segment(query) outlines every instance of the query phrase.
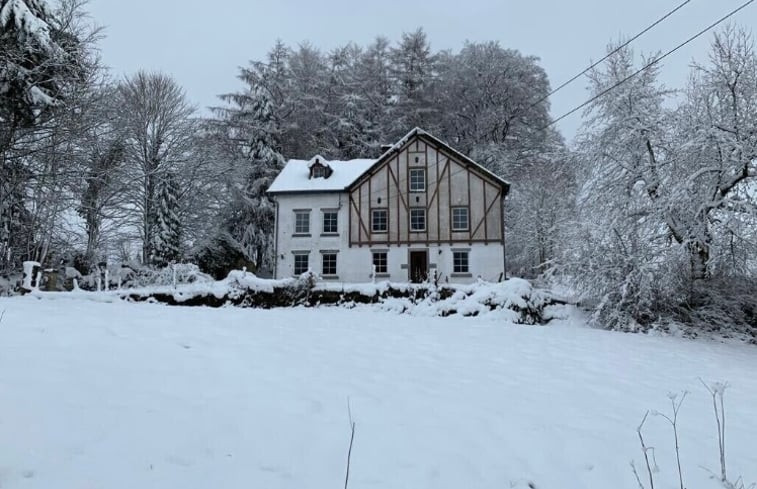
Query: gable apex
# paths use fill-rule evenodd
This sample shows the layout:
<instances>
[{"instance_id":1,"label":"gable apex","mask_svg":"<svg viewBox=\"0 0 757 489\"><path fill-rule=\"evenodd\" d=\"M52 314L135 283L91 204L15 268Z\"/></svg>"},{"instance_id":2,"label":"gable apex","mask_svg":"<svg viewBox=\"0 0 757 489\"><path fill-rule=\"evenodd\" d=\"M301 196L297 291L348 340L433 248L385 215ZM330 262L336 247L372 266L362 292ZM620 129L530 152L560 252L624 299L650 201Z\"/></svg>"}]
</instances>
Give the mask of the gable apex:
<instances>
[{"instance_id":1,"label":"gable apex","mask_svg":"<svg viewBox=\"0 0 757 489\"><path fill-rule=\"evenodd\" d=\"M489 170L466 155L458 151L444 141L434 136L420 127L415 127L409 132L385 151L381 155L372 166L365 171L349 188L352 189L358 185L375 170L381 166L390 159L395 153L399 153L405 146L417 139L421 139L447 153L454 158L459 160L471 169L483 175L492 180L502 187L505 196L509 191L510 183Z\"/></svg>"}]
</instances>

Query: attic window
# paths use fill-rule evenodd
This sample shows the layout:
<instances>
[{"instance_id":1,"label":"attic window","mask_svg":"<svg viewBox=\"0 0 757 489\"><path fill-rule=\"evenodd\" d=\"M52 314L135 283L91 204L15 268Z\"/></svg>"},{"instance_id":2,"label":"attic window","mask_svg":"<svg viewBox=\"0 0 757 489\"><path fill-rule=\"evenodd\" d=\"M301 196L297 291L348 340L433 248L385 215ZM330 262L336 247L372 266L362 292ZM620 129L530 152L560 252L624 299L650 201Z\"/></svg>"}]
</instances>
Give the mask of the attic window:
<instances>
[{"instance_id":1,"label":"attic window","mask_svg":"<svg viewBox=\"0 0 757 489\"><path fill-rule=\"evenodd\" d=\"M319 156L316 156L310 161L308 165L310 172L309 178L322 178L327 179L331 175L333 171L326 160Z\"/></svg>"}]
</instances>

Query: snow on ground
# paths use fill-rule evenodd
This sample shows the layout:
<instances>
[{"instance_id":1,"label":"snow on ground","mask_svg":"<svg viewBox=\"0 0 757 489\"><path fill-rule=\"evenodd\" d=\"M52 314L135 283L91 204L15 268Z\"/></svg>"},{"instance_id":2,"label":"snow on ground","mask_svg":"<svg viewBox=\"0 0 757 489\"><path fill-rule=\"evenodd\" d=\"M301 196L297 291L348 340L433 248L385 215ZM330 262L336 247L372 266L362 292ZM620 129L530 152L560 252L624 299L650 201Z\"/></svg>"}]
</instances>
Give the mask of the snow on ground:
<instances>
[{"instance_id":1,"label":"snow on ground","mask_svg":"<svg viewBox=\"0 0 757 489\"><path fill-rule=\"evenodd\" d=\"M697 378L731 381L726 397L729 474L757 480L757 415L757 349L749 346L615 333L557 324L549 327L509 325L493 319L416 317L366 309L304 308L271 310L190 308L116 302L24 298L0 299L0 311L7 310L0 326L0 488L327 488L342 487L349 434L348 397L356 427L349 488L527 488L637 488L628 461L641 459L635 429L646 409L666 410L668 391L691 390L680 413L681 453L687 488L720 487L700 465L718 472L716 435L710 400ZM670 430L659 417L651 417L645 430L648 444L656 447L658 487L677 488Z\"/></svg>"}]
</instances>

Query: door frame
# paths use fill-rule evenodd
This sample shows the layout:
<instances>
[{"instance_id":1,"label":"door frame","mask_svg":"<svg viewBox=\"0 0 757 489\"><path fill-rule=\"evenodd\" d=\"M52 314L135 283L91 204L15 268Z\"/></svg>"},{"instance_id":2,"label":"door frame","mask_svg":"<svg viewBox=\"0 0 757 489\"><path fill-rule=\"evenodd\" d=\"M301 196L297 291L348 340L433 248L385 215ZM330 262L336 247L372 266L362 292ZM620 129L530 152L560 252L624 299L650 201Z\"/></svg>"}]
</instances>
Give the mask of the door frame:
<instances>
[{"instance_id":1,"label":"door frame","mask_svg":"<svg viewBox=\"0 0 757 489\"><path fill-rule=\"evenodd\" d=\"M411 283L421 283L426 280L428 280L430 267L429 262L430 257L428 248L409 248L408 251L408 281ZM424 277L419 281L414 281L413 272L413 254L425 254L424 267Z\"/></svg>"}]
</instances>

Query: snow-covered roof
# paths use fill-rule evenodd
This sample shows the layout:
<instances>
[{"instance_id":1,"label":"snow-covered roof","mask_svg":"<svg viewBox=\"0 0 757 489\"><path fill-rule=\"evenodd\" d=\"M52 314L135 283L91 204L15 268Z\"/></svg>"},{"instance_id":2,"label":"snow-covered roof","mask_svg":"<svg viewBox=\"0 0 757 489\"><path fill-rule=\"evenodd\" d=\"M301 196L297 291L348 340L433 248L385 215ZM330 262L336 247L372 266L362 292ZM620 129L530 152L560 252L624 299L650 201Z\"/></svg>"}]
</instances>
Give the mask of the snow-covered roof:
<instances>
[{"instance_id":1,"label":"snow-covered roof","mask_svg":"<svg viewBox=\"0 0 757 489\"><path fill-rule=\"evenodd\" d=\"M268 193L303 192L328 192L343 191L348 187L375 163L376 159L358 159L343 161L334 160L330 161L326 160L322 157L318 156L310 160L289 160L269 188ZM310 178L310 168L317 158L319 159L319 163L334 170L328 178Z\"/></svg>"},{"instance_id":2,"label":"snow-covered roof","mask_svg":"<svg viewBox=\"0 0 757 489\"><path fill-rule=\"evenodd\" d=\"M306 192L328 192L345 191L359 180L361 176L373 167L382 165L392 154L400 150L414 137L426 138L435 145L443 148L453 156L473 167L477 170L503 186L505 195L509 191L510 184L502 178L453 148L446 143L420 128L416 127L389 148L378 159L357 159L345 161L328 161L318 154L310 160L289 160L268 190L269 193ZM317 163L333 170L327 178L320 177L312 178L310 169Z\"/></svg>"}]
</instances>

